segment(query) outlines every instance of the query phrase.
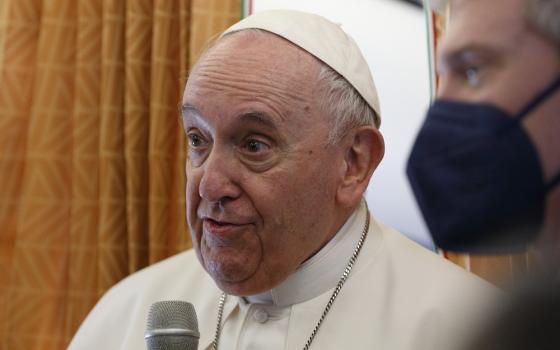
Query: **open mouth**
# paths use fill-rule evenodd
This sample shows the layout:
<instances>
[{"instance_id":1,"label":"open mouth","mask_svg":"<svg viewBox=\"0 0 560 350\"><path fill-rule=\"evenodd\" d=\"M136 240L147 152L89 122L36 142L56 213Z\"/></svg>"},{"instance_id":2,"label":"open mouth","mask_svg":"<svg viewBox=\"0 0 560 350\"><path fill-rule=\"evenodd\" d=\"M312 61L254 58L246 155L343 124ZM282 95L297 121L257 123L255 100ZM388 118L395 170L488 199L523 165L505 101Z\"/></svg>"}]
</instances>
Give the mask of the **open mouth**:
<instances>
[{"instance_id":1,"label":"open mouth","mask_svg":"<svg viewBox=\"0 0 560 350\"><path fill-rule=\"evenodd\" d=\"M212 234L217 236L226 237L233 235L246 225L235 224L228 222L217 221L206 217L203 221L203 227L204 231Z\"/></svg>"},{"instance_id":2,"label":"open mouth","mask_svg":"<svg viewBox=\"0 0 560 350\"><path fill-rule=\"evenodd\" d=\"M209 223L213 225L224 226L228 224L229 224L229 223L217 221L209 218L205 218L207 219L204 219L204 221L208 221Z\"/></svg>"}]
</instances>

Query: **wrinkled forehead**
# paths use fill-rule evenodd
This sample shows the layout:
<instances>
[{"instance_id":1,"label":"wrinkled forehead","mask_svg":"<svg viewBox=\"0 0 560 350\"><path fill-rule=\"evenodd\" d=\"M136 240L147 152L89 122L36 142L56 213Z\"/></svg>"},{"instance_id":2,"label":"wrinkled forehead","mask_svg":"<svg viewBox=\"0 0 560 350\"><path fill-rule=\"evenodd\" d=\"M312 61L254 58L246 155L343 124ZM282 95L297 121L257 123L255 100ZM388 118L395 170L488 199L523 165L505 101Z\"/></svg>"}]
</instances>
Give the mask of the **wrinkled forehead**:
<instances>
[{"instance_id":1,"label":"wrinkled forehead","mask_svg":"<svg viewBox=\"0 0 560 350\"><path fill-rule=\"evenodd\" d=\"M222 38L202 55L189 76L183 97L183 105L193 106L203 117L221 121L251 111L271 116L278 122L296 122L303 116L309 117L310 111L316 110L318 79L320 64L316 58L284 39L273 34L248 31L233 33Z\"/></svg>"},{"instance_id":2,"label":"wrinkled forehead","mask_svg":"<svg viewBox=\"0 0 560 350\"><path fill-rule=\"evenodd\" d=\"M188 80L204 77L211 77L225 71L232 73L252 73L262 79L271 79L278 82L287 84L291 82L295 84L304 83L311 86L316 82L321 63L312 55L285 39L272 33L250 29L227 34L221 37L209 48L203 53L191 72Z\"/></svg>"}]
</instances>

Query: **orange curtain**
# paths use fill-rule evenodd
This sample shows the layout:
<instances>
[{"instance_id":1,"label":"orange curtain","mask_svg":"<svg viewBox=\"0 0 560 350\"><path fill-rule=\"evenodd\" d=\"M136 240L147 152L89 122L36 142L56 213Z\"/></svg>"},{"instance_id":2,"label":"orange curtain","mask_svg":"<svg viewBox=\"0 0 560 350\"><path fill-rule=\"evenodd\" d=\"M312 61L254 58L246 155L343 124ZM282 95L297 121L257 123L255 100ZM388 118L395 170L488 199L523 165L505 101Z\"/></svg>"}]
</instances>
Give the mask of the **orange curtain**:
<instances>
[{"instance_id":1,"label":"orange curtain","mask_svg":"<svg viewBox=\"0 0 560 350\"><path fill-rule=\"evenodd\" d=\"M191 246L184 214L184 169L185 143L177 112L188 68L209 38L240 18L240 0L0 0L0 350L64 349L88 312L106 290L126 275Z\"/></svg>"}]
</instances>

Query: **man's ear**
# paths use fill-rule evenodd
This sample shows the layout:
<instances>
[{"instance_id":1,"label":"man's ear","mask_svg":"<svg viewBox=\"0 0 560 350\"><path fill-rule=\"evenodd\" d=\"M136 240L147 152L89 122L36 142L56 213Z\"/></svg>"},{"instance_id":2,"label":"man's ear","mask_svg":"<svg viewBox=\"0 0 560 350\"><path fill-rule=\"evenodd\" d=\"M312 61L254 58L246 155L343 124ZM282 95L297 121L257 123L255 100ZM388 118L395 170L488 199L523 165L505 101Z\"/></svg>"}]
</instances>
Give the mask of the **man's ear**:
<instances>
[{"instance_id":1,"label":"man's ear","mask_svg":"<svg viewBox=\"0 0 560 350\"><path fill-rule=\"evenodd\" d=\"M384 156L384 141L382 135L376 128L369 126L363 126L352 130L346 134L340 142L344 148L344 163L342 169L342 180L339 185L336 196L339 203L346 207L353 207L360 201L369 183L370 178Z\"/></svg>"}]
</instances>

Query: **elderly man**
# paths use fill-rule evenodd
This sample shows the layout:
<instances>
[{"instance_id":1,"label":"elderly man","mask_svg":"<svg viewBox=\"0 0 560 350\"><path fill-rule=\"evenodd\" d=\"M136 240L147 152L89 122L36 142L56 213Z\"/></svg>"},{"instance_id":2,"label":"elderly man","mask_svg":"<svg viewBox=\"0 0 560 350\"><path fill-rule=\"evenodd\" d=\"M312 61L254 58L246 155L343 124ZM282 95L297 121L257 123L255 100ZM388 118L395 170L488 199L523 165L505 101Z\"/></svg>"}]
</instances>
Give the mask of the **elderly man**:
<instances>
[{"instance_id":1,"label":"elderly man","mask_svg":"<svg viewBox=\"0 0 560 350\"><path fill-rule=\"evenodd\" d=\"M336 25L318 16L299 12L275 10L256 14L231 27L204 53L191 72L183 98L183 123L189 145L187 166L187 216L195 251L188 251L134 274L110 290L92 311L73 340L70 349L143 349L143 335L149 304L159 300L179 299L193 302L199 316L200 348L239 349L342 349L454 349L458 344L473 310L484 308L481 304L491 289L468 273L419 246L372 218L362 197L371 176L384 154L384 143L378 128L380 121L377 97L369 69L354 41Z\"/></svg>"},{"instance_id":2,"label":"elderly man","mask_svg":"<svg viewBox=\"0 0 560 350\"><path fill-rule=\"evenodd\" d=\"M432 106L409 159L408 174L431 232L437 244L445 249L469 252L504 252L526 247L538 238L546 264L560 272L560 132L560 0L453 0L451 4L451 18L439 51L439 69L440 82L439 97Z\"/></svg>"}]
</instances>

